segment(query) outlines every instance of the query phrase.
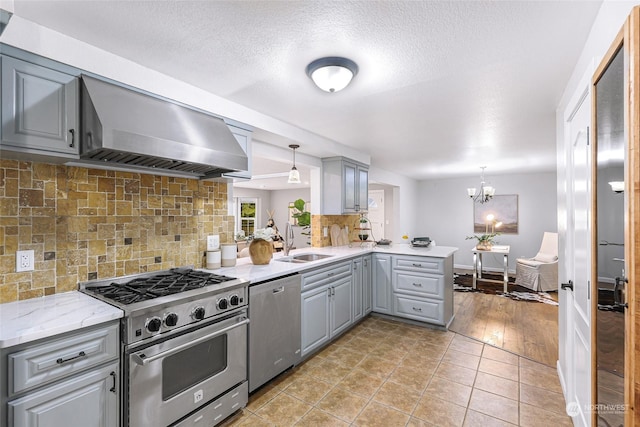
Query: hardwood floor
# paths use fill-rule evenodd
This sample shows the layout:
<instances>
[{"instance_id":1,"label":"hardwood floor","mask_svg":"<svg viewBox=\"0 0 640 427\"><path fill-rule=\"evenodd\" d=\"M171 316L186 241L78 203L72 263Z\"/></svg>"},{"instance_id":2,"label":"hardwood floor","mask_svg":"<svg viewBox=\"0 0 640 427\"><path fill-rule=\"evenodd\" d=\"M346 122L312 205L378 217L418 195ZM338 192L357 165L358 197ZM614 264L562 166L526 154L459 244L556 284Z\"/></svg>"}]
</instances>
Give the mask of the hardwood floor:
<instances>
[{"instance_id":1,"label":"hardwood floor","mask_svg":"<svg viewBox=\"0 0 640 427\"><path fill-rule=\"evenodd\" d=\"M555 367L558 356L558 306L534 302L518 301L489 294L465 292L454 292L454 309L455 317L449 329L459 334L482 341L491 345L539 362L549 366Z\"/></svg>"}]
</instances>

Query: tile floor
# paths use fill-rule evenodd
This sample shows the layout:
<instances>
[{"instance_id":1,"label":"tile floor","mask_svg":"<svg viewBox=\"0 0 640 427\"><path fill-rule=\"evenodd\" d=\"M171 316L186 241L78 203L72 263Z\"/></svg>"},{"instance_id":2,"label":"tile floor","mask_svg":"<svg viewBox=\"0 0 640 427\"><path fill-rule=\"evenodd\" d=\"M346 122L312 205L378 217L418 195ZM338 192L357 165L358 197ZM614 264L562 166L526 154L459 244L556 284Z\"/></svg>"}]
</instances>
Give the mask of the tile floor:
<instances>
[{"instance_id":1,"label":"tile floor","mask_svg":"<svg viewBox=\"0 0 640 427\"><path fill-rule=\"evenodd\" d=\"M565 404L556 371L552 368L451 332L444 332L370 316L337 340L301 365L283 374L253 394L247 407L240 413L225 422L224 426L413 426L545 426L572 426L571 419L565 414Z\"/></svg>"}]
</instances>

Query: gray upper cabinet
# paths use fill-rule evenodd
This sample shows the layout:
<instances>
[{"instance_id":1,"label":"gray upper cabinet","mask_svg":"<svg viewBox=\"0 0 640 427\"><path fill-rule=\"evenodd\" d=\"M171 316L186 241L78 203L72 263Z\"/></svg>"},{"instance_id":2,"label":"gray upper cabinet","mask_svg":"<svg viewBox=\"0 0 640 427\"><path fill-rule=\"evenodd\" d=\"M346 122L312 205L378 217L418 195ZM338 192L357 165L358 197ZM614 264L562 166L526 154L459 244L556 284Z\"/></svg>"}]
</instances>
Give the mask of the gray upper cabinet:
<instances>
[{"instance_id":1,"label":"gray upper cabinet","mask_svg":"<svg viewBox=\"0 0 640 427\"><path fill-rule=\"evenodd\" d=\"M323 196L321 210L323 214L329 215L333 215L366 211L368 207L368 166L346 158L340 157L322 158L322 192Z\"/></svg>"},{"instance_id":2,"label":"gray upper cabinet","mask_svg":"<svg viewBox=\"0 0 640 427\"><path fill-rule=\"evenodd\" d=\"M2 114L2 148L23 152L37 154L55 153L64 155L77 156L79 152L78 145L78 81L76 77L48 68L6 56L1 56Z\"/></svg>"}]
</instances>

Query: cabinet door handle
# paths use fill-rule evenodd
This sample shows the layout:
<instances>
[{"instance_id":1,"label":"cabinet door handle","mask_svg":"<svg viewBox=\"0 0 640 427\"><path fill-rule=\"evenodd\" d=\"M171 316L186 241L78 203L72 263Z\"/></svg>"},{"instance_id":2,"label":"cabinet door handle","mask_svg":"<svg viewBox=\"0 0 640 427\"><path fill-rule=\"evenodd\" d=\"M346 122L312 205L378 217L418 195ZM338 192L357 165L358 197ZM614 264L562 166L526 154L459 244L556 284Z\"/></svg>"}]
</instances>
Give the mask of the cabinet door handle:
<instances>
[{"instance_id":1,"label":"cabinet door handle","mask_svg":"<svg viewBox=\"0 0 640 427\"><path fill-rule=\"evenodd\" d=\"M422 287L422 284L420 283L413 283L413 286L420 287Z\"/></svg>"},{"instance_id":2,"label":"cabinet door handle","mask_svg":"<svg viewBox=\"0 0 640 427\"><path fill-rule=\"evenodd\" d=\"M412 307L413 310L418 312L422 312L422 308Z\"/></svg>"},{"instance_id":3,"label":"cabinet door handle","mask_svg":"<svg viewBox=\"0 0 640 427\"><path fill-rule=\"evenodd\" d=\"M328 298L331 298L332 293L332 289L330 288L326 289L328 290Z\"/></svg>"},{"instance_id":4,"label":"cabinet door handle","mask_svg":"<svg viewBox=\"0 0 640 427\"><path fill-rule=\"evenodd\" d=\"M56 361L57 364L63 364L67 362L75 360L86 356L86 354L84 351L80 351L78 355L67 359L59 358Z\"/></svg>"},{"instance_id":5,"label":"cabinet door handle","mask_svg":"<svg viewBox=\"0 0 640 427\"><path fill-rule=\"evenodd\" d=\"M110 392L116 393L116 374L113 370L111 373L110 371L110 376L111 376L113 380L113 384L111 388L110 387Z\"/></svg>"},{"instance_id":6,"label":"cabinet door handle","mask_svg":"<svg viewBox=\"0 0 640 427\"><path fill-rule=\"evenodd\" d=\"M69 145L69 147L73 148L75 144L75 131L74 129L70 129L69 132L71 135L71 141Z\"/></svg>"}]
</instances>

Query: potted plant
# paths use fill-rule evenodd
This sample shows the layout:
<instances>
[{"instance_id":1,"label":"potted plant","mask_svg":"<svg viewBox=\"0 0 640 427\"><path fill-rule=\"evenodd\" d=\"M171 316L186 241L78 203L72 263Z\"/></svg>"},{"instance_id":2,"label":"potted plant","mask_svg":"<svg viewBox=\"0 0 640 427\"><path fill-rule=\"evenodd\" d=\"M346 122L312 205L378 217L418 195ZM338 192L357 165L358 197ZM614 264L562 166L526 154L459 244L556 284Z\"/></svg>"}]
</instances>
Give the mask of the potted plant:
<instances>
[{"instance_id":1,"label":"potted plant","mask_svg":"<svg viewBox=\"0 0 640 427\"><path fill-rule=\"evenodd\" d=\"M309 239L310 237L311 215L309 211L305 211L305 201L302 199L296 199L293 203L295 210L291 216L297 220L297 225L301 226L303 231L300 234L304 235L308 236L307 244L311 245Z\"/></svg>"},{"instance_id":2,"label":"potted plant","mask_svg":"<svg viewBox=\"0 0 640 427\"><path fill-rule=\"evenodd\" d=\"M476 250L490 250L494 244L494 238L500 234L498 233L488 233L490 234L475 235L466 237L466 240L472 239L476 238L478 242L476 246Z\"/></svg>"}]
</instances>

